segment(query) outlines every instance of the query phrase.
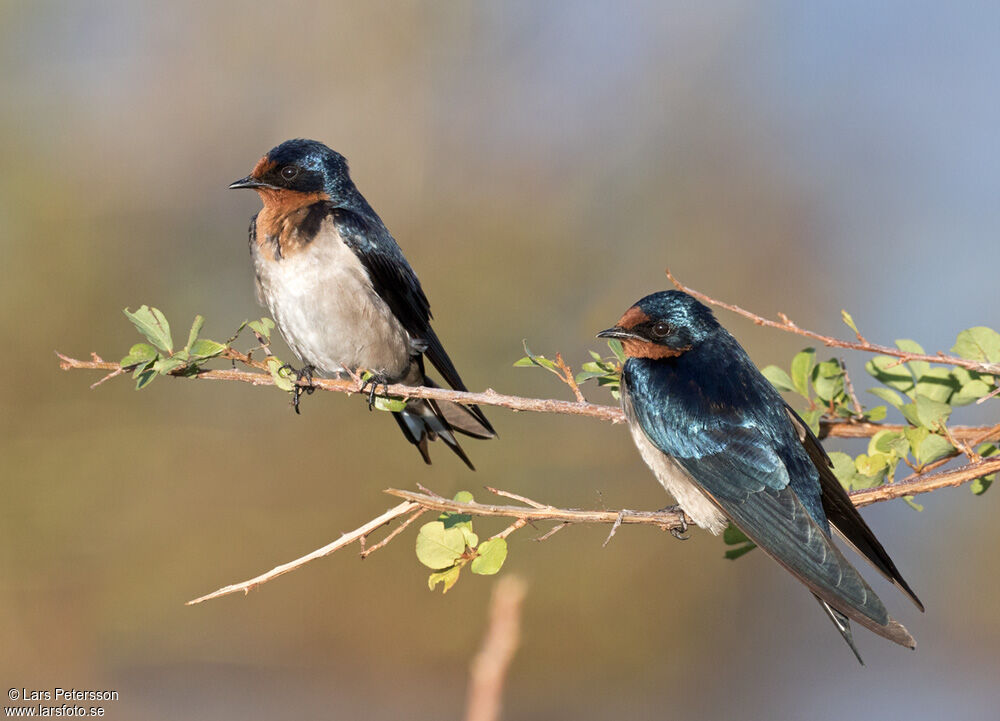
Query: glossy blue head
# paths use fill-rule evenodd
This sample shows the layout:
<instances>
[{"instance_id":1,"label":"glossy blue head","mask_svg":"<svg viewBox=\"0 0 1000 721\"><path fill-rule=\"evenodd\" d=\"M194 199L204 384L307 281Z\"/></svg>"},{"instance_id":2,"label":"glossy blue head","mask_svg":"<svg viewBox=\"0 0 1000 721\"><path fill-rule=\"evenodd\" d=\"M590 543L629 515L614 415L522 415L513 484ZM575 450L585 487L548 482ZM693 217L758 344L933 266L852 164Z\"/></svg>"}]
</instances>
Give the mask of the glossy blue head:
<instances>
[{"instance_id":1,"label":"glossy blue head","mask_svg":"<svg viewBox=\"0 0 1000 721\"><path fill-rule=\"evenodd\" d=\"M263 156L249 175L231 184L230 188L246 188L325 195L334 200L350 197L356 191L349 175L347 161L343 156L317 141L304 139L294 139L283 142Z\"/></svg>"},{"instance_id":2,"label":"glossy blue head","mask_svg":"<svg viewBox=\"0 0 1000 721\"><path fill-rule=\"evenodd\" d=\"M674 290L655 293L642 298L625 313L615 326L599 333L598 337L621 339L626 356L659 359L679 356L713 337L721 328L710 309L689 295L679 291Z\"/></svg>"}]
</instances>

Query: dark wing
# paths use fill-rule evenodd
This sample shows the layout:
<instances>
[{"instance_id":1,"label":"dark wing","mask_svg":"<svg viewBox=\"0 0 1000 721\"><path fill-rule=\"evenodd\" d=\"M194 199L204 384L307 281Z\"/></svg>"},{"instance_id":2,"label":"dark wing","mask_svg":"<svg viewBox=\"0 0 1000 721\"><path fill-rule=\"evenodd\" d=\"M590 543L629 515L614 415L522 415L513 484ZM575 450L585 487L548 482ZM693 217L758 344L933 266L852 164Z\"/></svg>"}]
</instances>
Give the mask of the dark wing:
<instances>
[{"instance_id":1,"label":"dark wing","mask_svg":"<svg viewBox=\"0 0 1000 721\"><path fill-rule=\"evenodd\" d=\"M786 404L787 413L798 433L803 445L820 476L822 505L830 523L846 542L911 599L920 610L924 610L923 604L903 578L889 555L861 516L843 487L832 471L832 463L819 441L805 422Z\"/></svg>"},{"instance_id":2,"label":"dark wing","mask_svg":"<svg viewBox=\"0 0 1000 721\"><path fill-rule=\"evenodd\" d=\"M818 598L874 632L903 645L913 647L915 643L906 630L889 616L881 601L858 573L848 562L808 512L791 486L788 471L771 438L754 425L752 420L735 415L717 414L706 424L701 418L685 417L684 409L673 406L669 412L646 400L657 395L633 394L631 398L638 421L653 444L676 460L692 479L747 536L806 585Z\"/></svg>"},{"instance_id":3,"label":"dark wing","mask_svg":"<svg viewBox=\"0 0 1000 721\"><path fill-rule=\"evenodd\" d=\"M393 238L377 216L371 217L327 204L332 218L343 240L357 256L366 269L376 292L386 303L413 339L423 342L426 346L424 353L449 386L462 392L467 390L458 372L430 324L431 317L430 306L417 277ZM468 406L469 410L491 433L496 433L478 406Z\"/></svg>"}]
</instances>

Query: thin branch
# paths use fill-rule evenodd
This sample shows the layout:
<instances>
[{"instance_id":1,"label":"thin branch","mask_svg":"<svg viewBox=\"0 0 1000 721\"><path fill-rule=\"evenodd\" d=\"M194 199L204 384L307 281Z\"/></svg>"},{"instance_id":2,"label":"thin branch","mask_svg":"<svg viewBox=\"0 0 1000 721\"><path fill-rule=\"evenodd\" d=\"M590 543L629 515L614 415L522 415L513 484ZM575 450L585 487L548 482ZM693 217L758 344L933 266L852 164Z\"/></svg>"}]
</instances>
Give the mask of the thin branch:
<instances>
[{"instance_id":1,"label":"thin branch","mask_svg":"<svg viewBox=\"0 0 1000 721\"><path fill-rule=\"evenodd\" d=\"M342 535L339 539L296 560L277 566L269 571L247 581L223 587L211 593L187 602L186 605L192 605L240 591L247 594L261 584L294 570L313 560L329 555L342 548L365 537L374 530L391 521L421 508L420 504L407 501L394 507L355 530Z\"/></svg>"},{"instance_id":2,"label":"thin branch","mask_svg":"<svg viewBox=\"0 0 1000 721\"><path fill-rule=\"evenodd\" d=\"M556 352L556 363L563 375L564 382L570 387L577 401L582 403L587 402L579 387L571 370L564 361L560 353Z\"/></svg>"},{"instance_id":3,"label":"thin branch","mask_svg":"<svg viewBox=\"0 0 1000 721\"><path fill-rule=\"evenodd\" d=\"M1000 457L993 457L976 464L970 464L933 474L917 474L897 483L884 485L876 488L853 492L850 494L852 501L859 507L882 501L909 495L914 495L931 492L944 488L958 486L995 473L1000 472Z\"/></svg>"},{"instance_id":4,"label":"thin branch","mask_svg":"<svg viewBox=\"0 0 1000 721\"><path fill-rule=\"evenodd\" d=\"M521 608L526 591L526 583L516 576L505 576L496 583L490 606L490 621L481 649L471 665L469 689L465 721L499 721L502 692L508 668L519 644Z\"/></svg>"},{"instance_id":5,"label":"thin branch","mask_svg":"<svg viewBox=\"0 0 1000 721\"><path fill-rule=\"evenodd\" d=\"M421 508L413 513L407 518L395 529L384 538L373 546L363 549L360 554L362 559L366 558L372 553L385 546L401 533L428 510L427 508ZM363 544L366 537L362 537L359 541Z\"/></svg>"},{"instance_id":6,"label":"thin branch","mask_svg":"<svg viewBox=\"0 0 1000 721\"><path fill-rule=\"evenodd\" d=\"M431 492L422 493L397 489L386 489L387 494L405 499L402 503L353 531L342 535L338 540L311 553L244 582L233 584L186 603L192 605L240 591L247 593L266 582L300 567L311 561L328 555L366 536L379 527L396 518L412 514L411 518L391 533L389 537L367 551L382 547L420 514L428 510L444 511L471 515L515 518L515 522L493 538L505 537L534 521L555 521L560 524L536 540L544 540L567 525L585 523L612 524L610 538L621 525L651 525L670 532L686 530L687 524L680 510L640 511L624 509L616 511L599 511L557 508L520 496L491 489L494 493L520 499L526 506L510 506L455 501ZM1000 472L1000 457L992 457L981 462L937 473L920 473L896 483L850 493L851 501L858 507L901 497L931 492L943 488L961 485L976 479Z\"/></svg>"},{"instance_id":7,"label":"thin branch","mask_svg":"<svg viewBox=\"0 0 1000 721\"><path fill-rule=\"evenodd\" d=\"M447 389L394 384L387 386L385 393L402 398L421 398L500 407L516 411L563 414L588 417L617 424L624 423L624 415L619 407L588 402L578 402L530 398L501 394L491 389L481 392L466 392ZM907 425L856 422L840 419L820 419L820 437L867 438L881 430L902 431ZM182 373L170 374L174 378L183 378L245 382L255 386L275 385L270 372L256 372L231 369L210 369L188 376ZM80 369L113 370L121 369L118 363L100 360L80 360L58 353L62 370ZM359 385L355 380L314 378L311 384L321 390L351 394L359 393ZM993 426L952 426L948 428L955 438L965 440L976 437L990 430ZM244 362L255 368L266 370L266 364L250 359L244 360L247 355L236 352L222 356ZM307 388L308 382L303 380L300 385Z\"/></svg>"},{"instance_id":8,"label":"thin branch","mask_svg":"<svg viewBox=\"0 0 1000 721\"><path fill-rule=\"evenodd\" d=\"M871 343L858 334L858 342L846 341L801 328L783 313L778 313L780 321L770 320L736 305L717 300L705 294L687 287L678 281L667 268L666 275L677 288L705 303L721 307L746 317L758 325L775 328L817 340L827 346L880 354L899 358L900 362L921 361L951 365L961 367L987 375L1000 375L1000 363L984 363L942 353L934 354L919 354L903 351L897 348Z\"/></svg>"},{"instance_id":9,"label":"thin branch","mask_svg":"<svg viewBox=\"0 0 1000 721\"><path fill-rule=\"evenodd\" d=\"M854 411L854 415L859 418L864 418L864 411L862 406L859 401L854 389L845 361L841 358L839 363L844 375L844 382L849 399L851 400Z\"/></svg>"}]
</instances>

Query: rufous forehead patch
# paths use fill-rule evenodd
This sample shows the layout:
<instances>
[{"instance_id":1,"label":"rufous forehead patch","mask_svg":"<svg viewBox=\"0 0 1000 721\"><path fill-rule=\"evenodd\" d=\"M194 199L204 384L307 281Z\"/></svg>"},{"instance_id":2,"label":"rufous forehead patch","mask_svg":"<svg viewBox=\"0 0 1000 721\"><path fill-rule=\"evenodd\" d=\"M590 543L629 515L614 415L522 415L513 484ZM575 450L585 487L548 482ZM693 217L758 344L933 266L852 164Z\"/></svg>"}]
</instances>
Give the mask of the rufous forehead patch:
<instances>
[{"instance_id":1,"label":"rufous forehead patch","mask_svg":"<svg viewBox=\"0 0 1000 721\"><path fill-rule=\"evenodd\" d=\"M272 170L277 164L269 159L268 155L264 155L258 162L251 173L251 177L259 179Z\"/></svg>"},{"instance_id":2,"label":"rufous forehead patch","mask_svg":"<svg viewBox=\"0 0 1000 721\"><path fill-rule=\"evenodd\" d=\"M637 306L633 306L624 314L616 325L621 328L630 329L636 326L649 321L650 317Z\"/></svg>"}]
</instances>

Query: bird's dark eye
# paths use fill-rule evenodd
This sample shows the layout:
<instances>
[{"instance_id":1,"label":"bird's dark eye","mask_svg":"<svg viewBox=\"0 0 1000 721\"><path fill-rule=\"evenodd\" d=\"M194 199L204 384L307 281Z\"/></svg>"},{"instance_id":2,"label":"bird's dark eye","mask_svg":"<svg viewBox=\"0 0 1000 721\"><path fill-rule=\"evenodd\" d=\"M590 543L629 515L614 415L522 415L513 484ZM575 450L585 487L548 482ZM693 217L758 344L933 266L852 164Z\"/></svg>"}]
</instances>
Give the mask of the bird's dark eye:
<instances>
[{"instance_id":1,"label":"bird's dark eye","mask_svg":"<svg viewBox=\"0 0 1000 721\"><path fill-rule=\"evenodd\" d=\"M290 165L281 168L280 174L284 180L291 180L296 177L299 171L298 167Z\"/></svg>"},{"instance_id":2,"label":"bird's dark eye","mask_svg":"<svg viewBox=\"0 0 1000 721\"><path fill-rule=\"evenodd\" d=\"M657 338L662 338L670 334L671 328L669 324L661 321L654 324L651 330L652 335Z\"/></svg>"}]
</instances>

